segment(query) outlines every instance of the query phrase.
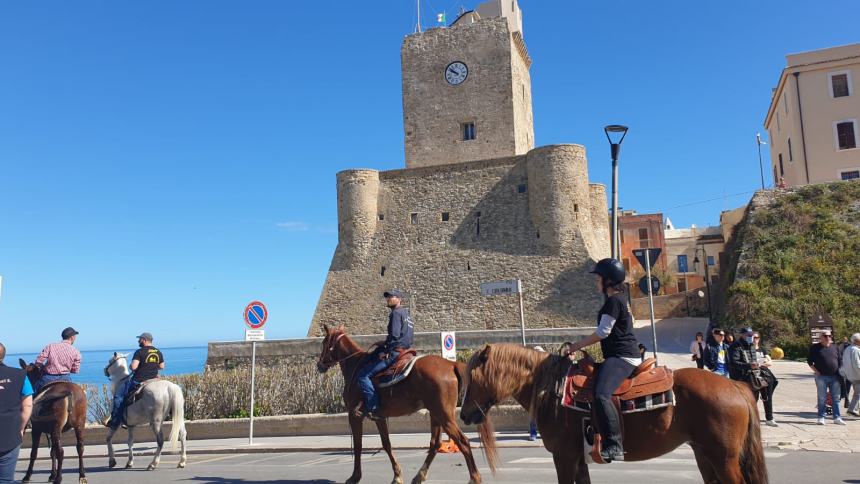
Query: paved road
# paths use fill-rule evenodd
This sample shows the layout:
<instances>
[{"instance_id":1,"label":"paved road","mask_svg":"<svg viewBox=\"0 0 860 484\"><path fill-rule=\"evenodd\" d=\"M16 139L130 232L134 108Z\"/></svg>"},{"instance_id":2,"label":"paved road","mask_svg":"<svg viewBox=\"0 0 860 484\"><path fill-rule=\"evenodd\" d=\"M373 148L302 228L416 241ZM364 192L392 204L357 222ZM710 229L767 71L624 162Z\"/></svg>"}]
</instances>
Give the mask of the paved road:
<instances>
[{"instance_id":1,"label":"paved road","mask_svg":"<svg viewBox=\"0 0 860 484\"><path fill-rule=\"evenodd\" d=\"M145 456L136 460L137 470L110 470L105 467L105 459L91 460L88 475L89 483L159 483L177 482L213 484L330 483L344 481L352 471L352 456L345 452L308 453L191 455L186 469L175 469L177 456L164 456L161 469L151 472L144 470L149 461ZM857 465L857 456L849 453L797 451L767 451L766 455L772 483L860 483L860 469ZM591 466L591 476L595 483L610 482L614 484L629 484L702 482L689 447L683 447L663 457L644 463L615 463L605 466ZM555 473L550 455L542 448L502 448L501 453L502 467L495 478L491 476L481 456L478 461L486 482L513 483L555 483ZM469 479L461 454L439 454L431 468L428 483L463 483ZM373 484L390 482L392 476L388 460L384 453L364 455L364 482ZM408 482L420 467L425 455L424 451L401 451L397 454ZM40 461L33 482L46 482L49 463ZM65 482L76 482L76 471L69 469L64 474Z\"/></svg>"}]
</instances>

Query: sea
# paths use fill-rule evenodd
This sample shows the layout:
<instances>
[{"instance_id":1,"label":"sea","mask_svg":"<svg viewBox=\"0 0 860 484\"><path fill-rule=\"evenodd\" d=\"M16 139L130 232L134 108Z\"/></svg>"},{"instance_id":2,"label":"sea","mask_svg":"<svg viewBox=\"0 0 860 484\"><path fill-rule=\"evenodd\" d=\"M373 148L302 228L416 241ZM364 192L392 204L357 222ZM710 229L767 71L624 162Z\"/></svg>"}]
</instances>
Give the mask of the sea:
<instances>
[{"instance_id":1,"label":"sea","mask_svg":"<svg viewBox=\"0 0 860 484\"><path fill-rule=\"evenodd\" d=\"M197 346L195 347L185 347L169 348L159 347L165 357L165 369L161 374L168 375L199 373L203 372L207 356L207 346ZM71 375L73 382L83 384L108 384L108 380L104 375L104 368L112 357L115 351L131 354L137 349L122 349L124 350L82 351L82 361L80 373ZM28 363L34 361L39 352L20 354L8 354L4 360L5 365L17 367L19 358L23 358Z\"/></svg>"}]
</instances>

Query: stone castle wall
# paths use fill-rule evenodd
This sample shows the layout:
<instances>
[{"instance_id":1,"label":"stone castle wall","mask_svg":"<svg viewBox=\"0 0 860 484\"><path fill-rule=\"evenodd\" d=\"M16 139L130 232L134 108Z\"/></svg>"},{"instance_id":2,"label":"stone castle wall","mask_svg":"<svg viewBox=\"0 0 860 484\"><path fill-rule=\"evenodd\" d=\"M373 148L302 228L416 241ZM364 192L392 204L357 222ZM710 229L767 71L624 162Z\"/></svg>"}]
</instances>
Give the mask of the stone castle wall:
<instances>
[{"instance_id":1,"label":"stone castle wall","mask_svg":"<svg viewBox=\"0 0 860 484\"><path fill-rule=\"evenodd\" d=\"M519 278L523 281L526 325L532 329L592 325L601 300L588 273L595 260L608 256L608 221L604 186L588 183L585 149L577 144L539 147L522 156L392 171L350 170L337 175L339 242L308 335L319 335L321 324L345 323L351 334L385 333L388 312L381 295L385 289L398 287L407 294L405 305L411 308L417 331L519 328L517 296L482 297L478 288L482 282Z\"/></svg>"}]
</instances>

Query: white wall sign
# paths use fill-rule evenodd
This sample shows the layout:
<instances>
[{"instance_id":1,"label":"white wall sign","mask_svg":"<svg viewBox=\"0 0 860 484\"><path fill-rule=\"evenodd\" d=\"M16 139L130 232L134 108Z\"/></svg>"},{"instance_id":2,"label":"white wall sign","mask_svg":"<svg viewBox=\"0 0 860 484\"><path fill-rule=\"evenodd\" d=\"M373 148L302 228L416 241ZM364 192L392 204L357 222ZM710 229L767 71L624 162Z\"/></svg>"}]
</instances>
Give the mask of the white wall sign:
<instances>
[{"instance_id":1,"label":"white wall sign","mask_svg":"<svg viewBox=\"0 0 860 484\"><path fill-rule=\"evenodd\" d=\"M455 332L441 332L441 339L442 357L452 361L456 361L456 341Z\"/></svg>"},{"instance_id":2,"label":"white wall sign","mask_svg":"<svg viewBox=\"0 0 860 484\"><path fill-rule=\"evenodd\" d=\"M521 292L520 280L506 280L482 283L480 287L482 295L486 296L505 295L516 294Z\"/></svg>"},{"instance_id":3,"label":"white wall sign","mask_svg":"<svg viewBox=\"0 0 860 484\"><path fill-rule=\"evenodd\" d=\"M265 330L261 329L245 329L245 342L252 341L265 341Z\"/></svg>"}]
</instances>

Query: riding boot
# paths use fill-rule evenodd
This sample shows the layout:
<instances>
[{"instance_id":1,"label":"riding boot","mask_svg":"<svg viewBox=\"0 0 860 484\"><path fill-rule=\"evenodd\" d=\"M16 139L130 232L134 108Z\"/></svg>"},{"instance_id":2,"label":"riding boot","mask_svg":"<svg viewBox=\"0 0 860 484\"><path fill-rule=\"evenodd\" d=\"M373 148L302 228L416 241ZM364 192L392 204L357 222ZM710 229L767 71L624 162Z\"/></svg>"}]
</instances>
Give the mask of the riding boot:
<instances>
[{"instance_id":1,"label":"riding boot","mask_svg":"<svg viewBox=\"0 0 860 484\"><path fill-rule=\"evenodd\" d=\"M610 462L613 460L624 461L622 441L620 417L611 396L596 396L594 403L597 409L596 413L599 420L599 428L602 439L601 446L601 456L605 461Z\"/></svg>"}]
</instances>

